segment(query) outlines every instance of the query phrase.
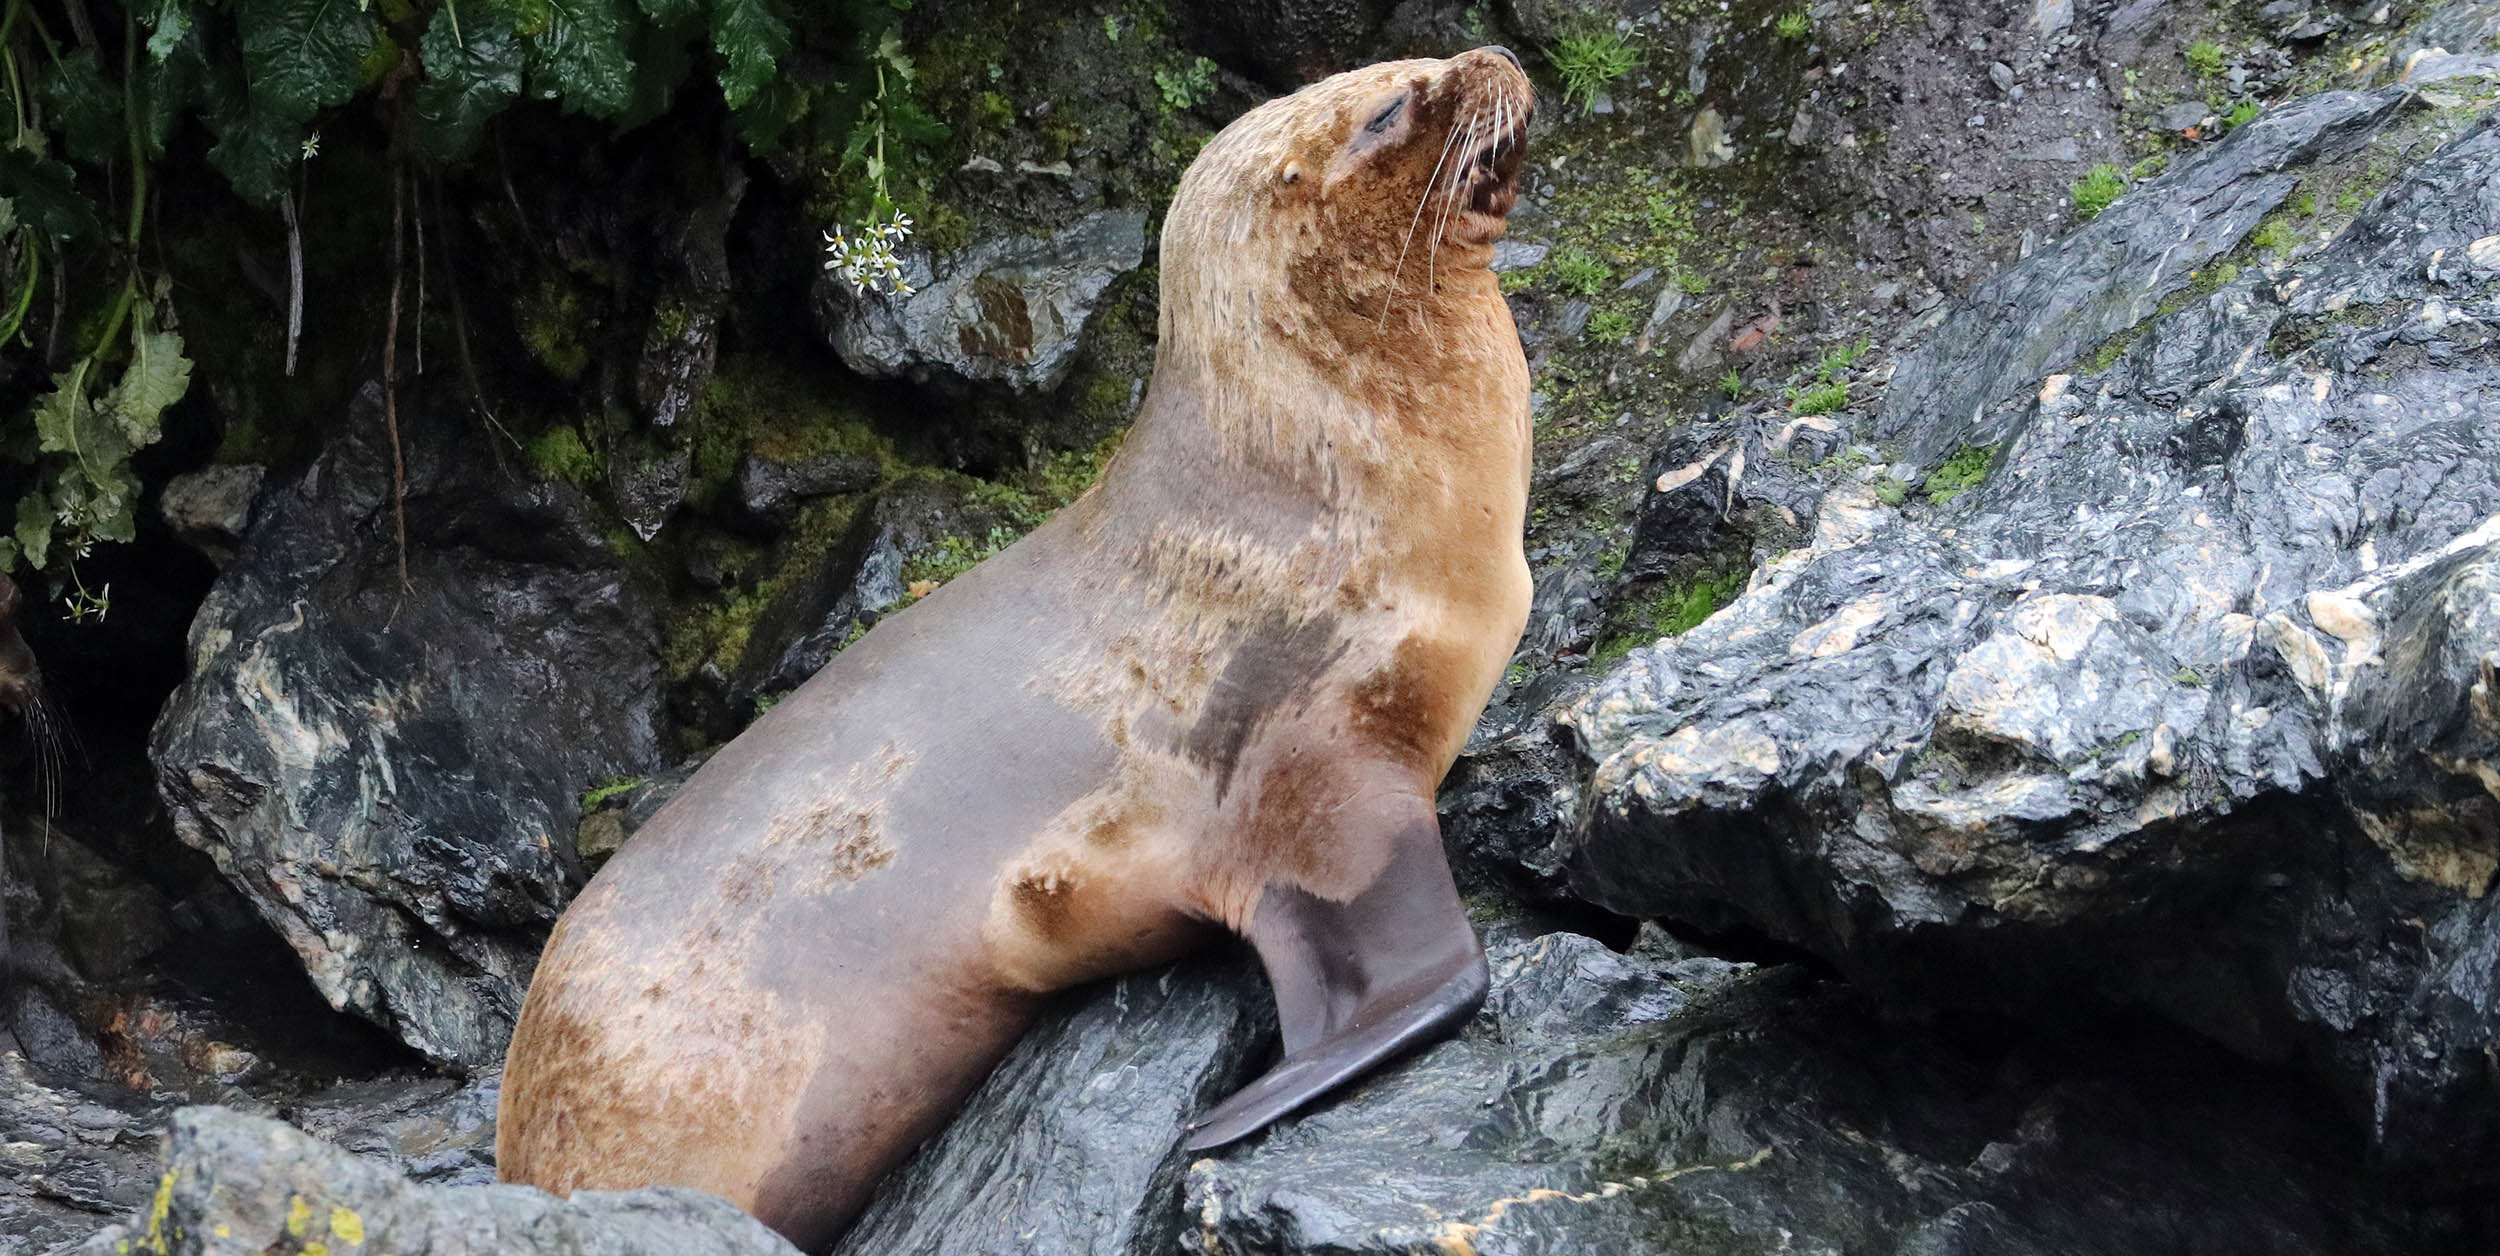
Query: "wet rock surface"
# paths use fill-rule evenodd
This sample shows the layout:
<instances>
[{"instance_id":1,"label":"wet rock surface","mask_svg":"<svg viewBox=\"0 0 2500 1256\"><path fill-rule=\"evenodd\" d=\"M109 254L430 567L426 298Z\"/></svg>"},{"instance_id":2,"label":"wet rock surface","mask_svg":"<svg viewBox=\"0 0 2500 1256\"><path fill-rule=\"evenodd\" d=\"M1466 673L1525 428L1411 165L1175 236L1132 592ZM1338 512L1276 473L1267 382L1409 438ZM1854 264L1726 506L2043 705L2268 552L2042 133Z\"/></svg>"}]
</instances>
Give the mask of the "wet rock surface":
<instances>
[{"instance_id":1,"label":"wet rock surface","mask_svg":"<svg viewBox=\"0 0 2500 1256\"><path fill-rule=\"evenodd\" d=\"M1913 427L1905 471L1955 468L1905 511L1883 475L1863 470L1811 504L1812 542L1762 567L1745 597L1697 628L1632 658L1560 713L1588 784L1551 856L1578 895L1616 911L1759 929L1827 956L1854 978L1907 997L2045 1013L2083 995L2156 1009L2255 1058L2293 1057L2365 1124L2379 1156L2454 1182L2479 1178L2500 1133L2500 1098L2482 1058L2500 1030L2488 891L2495 870L2490 773L2491 577L2500 524L2500 385L2491 360L2500 193L2500 129L2469 123L2408 168L2334 239L2154 317L2104 371L2047 375L2084 347L2065 305L2004 305L2009 291L2096 290L2097 251L2044 249L1947 316L1975 334L1939 337L1900 366L1886 413ZM2086 230L2116 239L2169 212L2147 189ZM2169 176L2184 188L2241 159L2238 135ZM2331 108L2356 121L2393 105L2344 97ZM2243 175L2278 199L2292 183L2260 167Z\"/></svg>"},{"instance_id":2,"label":"wet rock surface","mask_svg":"<svg viewBox=\"0 0 2500 1256\"><path fill-rule=\"evenodd\" d=\"M858 294L829 274L817 281L816 310L835 349L853 370L871 377L907 377L924 382L990 383L1021 391L1048 390L1062 382L1073 367L1081 334L1096 303L1113 281L1144 261L1146 216L1137 210L1109 209L1095 212L1045 238L999 237L935 259L917 249L906 254L905 277L910 294Z\"/></svg>"},{"instance_id":3,"label":"wet rock surface","mask_svg":"<svg viewBox=\"0 0 2500 1256\"><path fill-rule=\"evenodd\" d=\"M761 1224L720 1198L693 1191L653 1188L625 1192L580 1192L566 1200L524 1187L419 1184L384 1165L316 1140L289 1125L220 1108L186 1108L173 1114L149 1200L129 1222L100 1231L76 1251L106 1256L133 1248L208 1256L285 1250L373 1250L421 1256L496 1256L514 1252L616 1256L783 1256L796 1250Z\"/></svg>"},{"instance_id":4,"label":"wet rock surface","mask_svg":"<svg viewBox=\"0 0 2500 1256\"><path fill-rule=\"evenodd\" d=\"M372 1018L430 1057L479 1067L497 1063L544 932L581 878L568 843L581 791L600 781L658 767L662 719L656 645L648 610L566 492L495 468L484 443L447 418L402 406L408 544L403 585L395 536L391 450L373 390L349 411L343 436L289 484L268 491L243 550L219 579L191 629L192 673L161 714L152 746L160 785L182 841L203 851L291 946L331 1005Z\"/></svg>"},{"instance_id":5,"label":"wet rock surface","mask_svg":"<svg viewBox=\"0 0 2500 1256\"><path fill-rule=\"evenodd\" d=\"M1184 1123L1252 1078L1274 1040L1274 1018L1262 979L1247 958L1199 960L1125 978L1077 994L1026 1037L942 1134L884 1182L871 1206L835 1251L856 1256L963 1256L1013 1252L1140 1256L1171 1251L1181 1226L1176 1199L1186 1160L1179 1148Z\"/></svg>"},{"instance_id":6,"label":"wet rock surface","mask_svg":"<svg viewBox=\"0 0 2500 1256\"><path fill-rule=\"evenodd\" d=\"M2336 1166L2330 1127L2282 1110L2265 1086L2208 1086L2195 1055L2163 1047L2094 1059L1884 1027L1864 998L1790 967L1762 970L1652 944L1621 955L1584 936L1496 930L1490 952L1495 987L1486 1008L1462 1034L1245 1147L1192 1164L1186 1186L1189 1249L1228 1253L1945 1252L2060 1253L2084 1251L2325 1252L2456 1250L2457 1232L2361 1190Z\"/></svg>"}]
</instances>

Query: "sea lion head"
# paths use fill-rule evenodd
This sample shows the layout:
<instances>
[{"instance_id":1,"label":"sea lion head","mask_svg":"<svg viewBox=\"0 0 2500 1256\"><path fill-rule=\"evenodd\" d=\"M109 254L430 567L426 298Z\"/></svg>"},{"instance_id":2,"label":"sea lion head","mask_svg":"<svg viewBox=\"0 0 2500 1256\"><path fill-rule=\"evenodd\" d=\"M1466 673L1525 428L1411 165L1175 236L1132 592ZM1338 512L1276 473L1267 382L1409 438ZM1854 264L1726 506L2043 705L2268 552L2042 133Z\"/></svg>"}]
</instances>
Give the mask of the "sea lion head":
<instances>
[{"instance_id":1,"label":"sea lion head","mask_svg":"<svg viewBox=\"0 0 2500 1256\"><path fill-rule=\"evenodd\" d=\"M1278 335L1340 353L1382 335L1405 336L1440 318L1445 300L1498 300L1485 269L1514 202L1534 92L1513 56L1500 48L1480 48L1454 57L1387 62L1345 72L1252 109L1212 140L1186 173L1167 218L1162 244L1167 345L1177 336Z\"/></svg>"},{"instance_id":2,"label":"sea lion head","mask_svg":"<svg viewBox=\"0 0 2500 1256\"><path fill-rule=\"evenodd\" d=\"M0 715L14 717L26 714L41 701L41 671L17 626L22 594L12 578L0 573Z\"/></svg>"}]
</instances>

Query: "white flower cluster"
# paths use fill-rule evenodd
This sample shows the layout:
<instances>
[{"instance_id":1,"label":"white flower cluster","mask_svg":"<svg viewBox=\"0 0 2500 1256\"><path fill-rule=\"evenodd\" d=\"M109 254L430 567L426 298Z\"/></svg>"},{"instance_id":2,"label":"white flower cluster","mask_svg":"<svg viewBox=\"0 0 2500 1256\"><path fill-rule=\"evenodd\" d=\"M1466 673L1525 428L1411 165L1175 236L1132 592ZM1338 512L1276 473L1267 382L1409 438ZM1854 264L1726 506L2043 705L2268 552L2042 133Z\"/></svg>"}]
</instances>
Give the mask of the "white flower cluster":
<instances>
[{"instance_id":1,"label":"white flower cluster","mask_svg":"<svg viewBox=\"0 0 2500 1256\"><path fill-rule=\"evenodd\" d=\"M883 288L899 296L910 296L914 290L903 278L902 262L894 249L911 234L913 221L898 209L890 220L867 222L857 237L847 235L839 225L825 233L827 257L824 267L851 285L856 295L869 290Z\"/></svg>"}]
</instances>

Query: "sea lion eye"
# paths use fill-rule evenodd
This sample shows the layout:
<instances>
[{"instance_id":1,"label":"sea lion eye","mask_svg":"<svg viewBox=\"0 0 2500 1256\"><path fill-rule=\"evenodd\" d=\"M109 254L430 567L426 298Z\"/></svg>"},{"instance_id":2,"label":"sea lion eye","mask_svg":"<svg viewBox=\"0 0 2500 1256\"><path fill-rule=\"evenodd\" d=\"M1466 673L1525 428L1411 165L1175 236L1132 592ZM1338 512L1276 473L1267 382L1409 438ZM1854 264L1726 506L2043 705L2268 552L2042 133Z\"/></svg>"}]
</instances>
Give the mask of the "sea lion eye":
<instances>
[{"instance_id":1,"label":"sea lion eye","mask_svg":"<svg viewBox=\"0 0 2500 1256\"><path fill-rule=\"evenodd\" d=\"M1366 124L1364 129L1370 133L1377 134L1383 132L1394 123L1407 103L1408 97L1402 94L1382 109Z\"/></svg>"}]
</instances>

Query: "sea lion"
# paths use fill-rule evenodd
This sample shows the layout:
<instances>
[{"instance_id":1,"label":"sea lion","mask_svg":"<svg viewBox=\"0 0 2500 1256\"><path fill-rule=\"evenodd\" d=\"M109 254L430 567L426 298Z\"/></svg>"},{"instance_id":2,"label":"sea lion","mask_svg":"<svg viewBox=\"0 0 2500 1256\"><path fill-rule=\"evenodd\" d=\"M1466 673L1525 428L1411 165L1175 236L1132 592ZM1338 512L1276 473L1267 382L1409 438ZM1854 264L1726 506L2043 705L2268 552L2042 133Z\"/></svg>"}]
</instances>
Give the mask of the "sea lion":
<instances>
[{"instance_id":1,"label":"sea lion","mask_svg":"<svg viewBox=\"0 0 2500 1256\"><path fill-rule=\"evenodd\" d=\"M1249 112L1212 140L1184 176L1162 234L1159 358L1139 419L1096 485L1034 533L877 627L716 754L589 884L554 928L517 1025L503 1082L497 1152L503 1178L562 1191L668 1183L719 1192L810 1249L837 1237L879 1178L936 1129L1015 1041L1051 991L1178 956L1220 925L1248 936L1272 980L1286 1053L1275 1069L1192 1125L1193 1149L1236 1139L1473 1013L1488 979L1440 847L1433 795L1516 645L1531 595L1521 542L1530 450L1526 362L1488 261L1515 197L1531 88L1509 52L1485 49L1346 72Z\"/></svg>"}]
</instances>

